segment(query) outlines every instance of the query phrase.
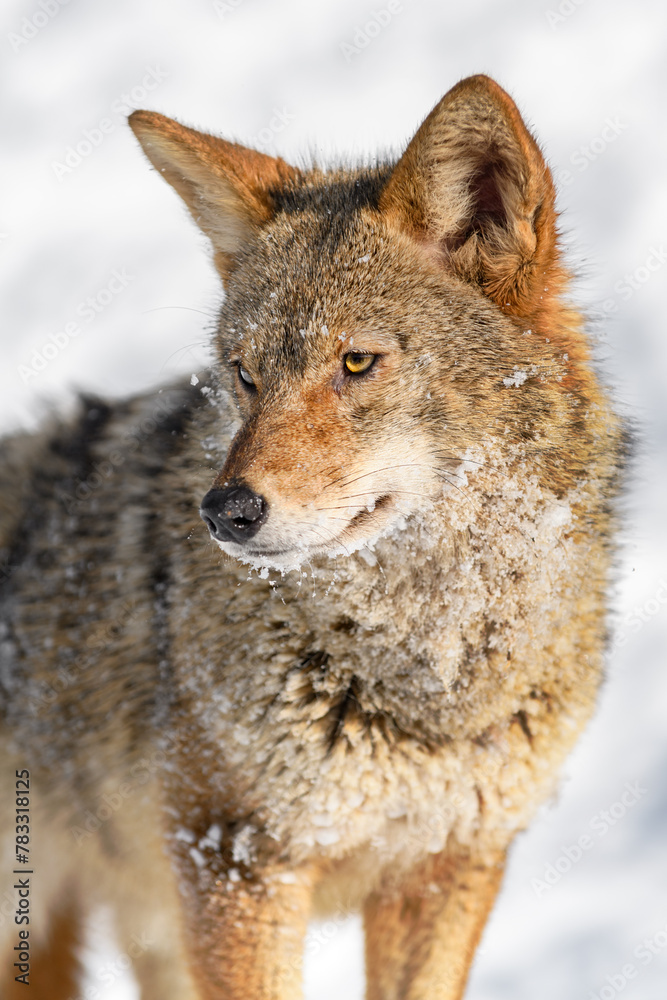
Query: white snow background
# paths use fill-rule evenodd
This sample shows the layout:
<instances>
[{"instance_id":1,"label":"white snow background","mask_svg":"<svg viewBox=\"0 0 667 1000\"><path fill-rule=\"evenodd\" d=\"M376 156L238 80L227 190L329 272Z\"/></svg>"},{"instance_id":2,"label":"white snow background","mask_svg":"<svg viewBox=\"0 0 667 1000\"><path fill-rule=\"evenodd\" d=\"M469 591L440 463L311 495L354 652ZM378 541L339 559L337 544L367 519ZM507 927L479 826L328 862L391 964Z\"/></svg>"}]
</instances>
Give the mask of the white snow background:
<instances>
[{"instance_id":1,"label":"white snow background","mask_svg":"<svg viewBox=\"0 0 667 1000\"><path fill-rule=\"evenodd\" d=\"M34 424L46 399L61 402L80 387L115 396L146 388L205 366L207 329L221 297L206 246L174 192L150 169L123 119L122 104L159 110L182 121L293 159L309 149L323 162L332 154L364 155L402 147L440 96L462 76L485 71L509 90L541 142L560 184L562 225L578 275L577 296L597 318L591 327L619 401L639 425L639 457L631 476L614 622L616 639L597 715L570 760L559 797L514 845L502 892L476 960L466 1000L664 1000L667 992L667 557L666 535L667 343L664 320L667 235L667 7L663 0L508 0L459 3L403 0L382 30L364 29L387 0L227 0L51 0L3 0L0 27L2 118L0 233L3 362L0 371L0 427ZM364 993L360 923L314 927L306 978L307 1000L356 1000ZM108 988L99 982L101 966L123 957L101 928L88 957L90 980L104 1000L128 1000L138 995L127 973ZM81 328L38 375L20 377L53 335L77 319ZM105 290L114 271L125 271L127 284L87 323L76 313L79 304ZM565 852L586 833L594 844L547 890L537 888L549 865L568 868ZM67 173L55 167L87 134L102 140ZM639 800L623 815L619 803L627 782L639 785ZM96 135L104 118L113 127Z\"/></svg>"}]
</instances>

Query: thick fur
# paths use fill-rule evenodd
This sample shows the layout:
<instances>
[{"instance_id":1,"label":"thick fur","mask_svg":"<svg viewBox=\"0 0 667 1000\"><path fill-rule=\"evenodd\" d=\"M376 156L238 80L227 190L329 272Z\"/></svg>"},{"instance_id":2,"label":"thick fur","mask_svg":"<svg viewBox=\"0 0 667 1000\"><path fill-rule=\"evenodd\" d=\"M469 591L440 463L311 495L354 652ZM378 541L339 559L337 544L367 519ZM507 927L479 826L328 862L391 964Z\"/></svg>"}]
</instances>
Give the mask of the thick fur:
<instances>
[{"instance_id":1,"label":"thick fur","mask_svg":"<svg viewBox=\"0 0 667 1000\"><path fill-rule=\"evenodd\" d=\"M454 88L430 114L396 165L360 170L303 171L150 113L137 111L130 122L150 159L180 194L211 241L226 291L216 342L217 364L198 384L117 403L85 399L76 418L4 442L0 546L4 548L2 682L7 697L2 799L13 804L14 769L30 768L32 789L34 1000L67 1000L71 973L52 965L66 986L41 987L54 959L49 926L72 942L95 907L113 906L121 949L132 955L144 998L164 1000L290 1000L299 996L306 922L312 914L364 911L369 1000L455 1000L463 995L469 964L501 879L506 848L557 784L559 770L594 708L603 666L605 616L623 435L593 368L581 318L566 305L550 173L510 98L487 77L473 77ZM215 544L197 511L205 492L240 482L265 499L269 516L252 540ZM376 356L368 375L351 377L344 361L351 351ZM12 915L0 927L5 977L11 981ZM14 816L8 813L5 877L14 856Z\"/></svg>"}]
</instances>

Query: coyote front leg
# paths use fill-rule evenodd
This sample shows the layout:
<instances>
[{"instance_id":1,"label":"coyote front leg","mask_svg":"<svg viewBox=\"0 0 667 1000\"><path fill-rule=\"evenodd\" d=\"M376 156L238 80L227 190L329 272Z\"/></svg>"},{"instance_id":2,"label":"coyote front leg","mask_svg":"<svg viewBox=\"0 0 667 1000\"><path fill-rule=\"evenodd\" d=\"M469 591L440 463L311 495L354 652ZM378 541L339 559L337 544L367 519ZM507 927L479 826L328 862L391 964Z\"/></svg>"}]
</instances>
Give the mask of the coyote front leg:
<instances>
[{"instance_id":1,"label":"coyote front leg","mask_svg":"<svg viewBox=\"0 0 667 1000\"><path fill-rule=\"evenodd\" d=\"M505 857L503 852L481 859L463 853L431 856L413 871L398 885L393 885L384 892L376 892L367 900L364 911L366 938L367 1000L459 1000L463 995L471 962L489 912L501 882Z\"/></svg>"},{"instance_id":2,"label":"coyote front leg","mask_svg":"<svg viewBox=\"0 0 667 1000\"><path fill-rule=\"evenodd\" d=\"M272 870L251 873L249 877L239 877L236 871L230 872L232 879L222 874L211 887L194 889L189 910L187 934L192 974L203 1000L296 1000L302 996L303 951L311 900L310 879L286 871Z\"/></svg>"}]
</instances>

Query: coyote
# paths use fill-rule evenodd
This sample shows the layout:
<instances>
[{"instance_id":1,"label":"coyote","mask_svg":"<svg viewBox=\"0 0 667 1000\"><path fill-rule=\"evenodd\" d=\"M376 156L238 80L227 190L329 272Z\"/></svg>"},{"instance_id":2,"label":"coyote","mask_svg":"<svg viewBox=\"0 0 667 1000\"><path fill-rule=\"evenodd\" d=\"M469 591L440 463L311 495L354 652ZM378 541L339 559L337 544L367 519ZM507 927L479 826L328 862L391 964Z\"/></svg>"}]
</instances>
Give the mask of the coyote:
<instances>
[{"instance_id":1,"label":"coyote","mask_svg":"<svg viewBox=\"0 0 667 1000\"><path fill-rule=\"evenodd\" d=\"M557 785L560 768L594 709L605 649L605 617L626 438L592 363L582 318L567 302L550 171L510 96L485 75L456 84L432 110L398 159L371 166L303 169L145 110L132 113L130 126L154 168L174 187L209 240L225 290L211 370L160 391L121 401L84 397L76 414L3 441L1 502L3 747L2 996L49 1000L100 996L110 968L88 970L94 984L81 993L80 942L91 912L112 912L119 956L132 964L144 1000L295 1000L300 994L308 918L363 912L368 1000L452 1000L462 997L473 954L502 878L507 847Z\"/></svg>"}]
</instances>

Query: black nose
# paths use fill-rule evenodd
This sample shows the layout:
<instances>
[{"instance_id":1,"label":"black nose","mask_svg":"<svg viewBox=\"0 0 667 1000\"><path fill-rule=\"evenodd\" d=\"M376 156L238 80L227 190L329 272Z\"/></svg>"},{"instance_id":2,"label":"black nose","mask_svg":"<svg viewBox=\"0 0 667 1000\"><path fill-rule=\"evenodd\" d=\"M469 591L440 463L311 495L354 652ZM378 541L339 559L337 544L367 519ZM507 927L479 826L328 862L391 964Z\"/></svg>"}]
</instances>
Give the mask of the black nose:
<instances>
[{"instance_id":1,"label":"black nose","mask_svg":"<svg viewBox=\"0 0 667 1000\"><path fill-rule=\"evenodd\" d=\"M236 483L223 489L213 488L204 496L200 509L200 515L206 524L213 538L222 541L232 541L242 543L254 536L268 516L268 505L266 500L244 485Z\"/></svg>"}]
</instances>

